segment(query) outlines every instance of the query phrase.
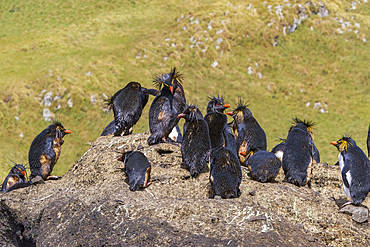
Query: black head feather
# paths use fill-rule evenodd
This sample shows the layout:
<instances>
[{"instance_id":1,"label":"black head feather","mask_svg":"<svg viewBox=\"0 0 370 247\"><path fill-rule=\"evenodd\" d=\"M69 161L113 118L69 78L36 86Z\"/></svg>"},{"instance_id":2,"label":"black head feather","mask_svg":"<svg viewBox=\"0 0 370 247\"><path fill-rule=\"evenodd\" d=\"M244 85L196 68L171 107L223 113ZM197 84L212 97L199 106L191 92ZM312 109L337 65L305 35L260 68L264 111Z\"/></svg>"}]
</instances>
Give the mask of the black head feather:
<instances>
[{"instance_id":1,"label":"black head feather","mask_svg":"<svg viewBox=\"0 0 370 247\"><path fill-rule=\"evenodd\" d=\"M293 127L300 123L305 125L313 140L314 136L313 126L315 126L315 122L307 120L302 120L297 117L293 117L292 121L292 125L293 124L289 130L289 132L291 131Z\"/></svg>"},{"instance_id":2,"label":"black head feather","mask_svg":"<svg viewBox=\"0 0 370 247\"><path fill-rule=\"evenodd\" d=\"M247 100L247 102L245 102L240 98L238 99L237 108L233 111L242 111L248 108L249 105Z\"/></svg>"},{"instance_id":3,"label":"black head feather","mask_svg":"<svg viewBox=\"0 0 370 247\"><path fill-rule=\"evenodd\" d=\"M278 137L277 135L277 140L281 143L285 143L286 142L286 138Z\"/></svg>"},{"instance_id":4,"label":"black head feather","mask_svg":"<svg viewBox=\"0 0 370 247\"><path fill-rule=\"evenodd\" d=\"M172 68L171 67L171 72L166 74L161 74L156 76L153 81L154 83L154 87L155 87L159 90L161 90L162 86L166 86L169 87L172 85L176 83L178 83L182 84L184 77L176 67Z\"/></svg>"}]
</instances>

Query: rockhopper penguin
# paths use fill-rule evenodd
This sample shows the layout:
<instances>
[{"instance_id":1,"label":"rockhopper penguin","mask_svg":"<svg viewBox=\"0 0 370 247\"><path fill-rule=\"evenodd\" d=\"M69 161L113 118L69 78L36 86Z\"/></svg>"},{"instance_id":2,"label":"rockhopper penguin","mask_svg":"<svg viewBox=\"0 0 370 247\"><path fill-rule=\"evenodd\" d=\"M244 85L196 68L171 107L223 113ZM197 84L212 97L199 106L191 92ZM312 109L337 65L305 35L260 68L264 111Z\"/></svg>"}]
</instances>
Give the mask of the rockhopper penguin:
<instances>
[{"instance_id":1,"label":"rockhopper penguin","mask_svg":"<svg viewBox=\"0 0 370 247\"><path fill-rule=\"evenodd\" d=\"M115 136L119 136L123 133L125 135L129 134L131 129L137 122L141 116L143 110L148 101L149 95L157 96L157 90L153 89L148 89L141 87L141 84L137 82L130 82L123 88L118 91L107 101L108 109L113 109L114 117L114 122L111 122L105 129L101 135L108 135L112 133L112 129Z\"/></svg>"},{"instance_id":2,"label":"rockhopper penguin","mask_svg":"<svg viewBox=\"0 0 370 247\"><path fill-rule=\"evenodd\" d=\"M177 117L180 118L185 118L184 133L181 149L182 156L185 166L189 170L192 177L196 177L202 172L208 172L208 165L210 146L211 148L208 126L203 117L197 106L193 105L188 105L182 114L181 112Z\"/></svg>"},{"instance_id":3,"label":"rockhopper penguin","mask_svg":"<svg viewBox=\"0 0 370 247\"><path fill-rule=\"evenodd\" d=\"M177 68L173 68L170 73L157 76L154 81L157 87L161 90L159 95L154 99L150 107L149 114L149 126L151 135L148 139L148 144L152 145L168 141L168 137L171 132L176 126L179 120L177 117L177 115L183 112L185 108L186 102L185 94L182 85L183 77Z\"/></svg>"},{"instance_id":4,"label":"rockhopper penguin","mask_svg":"<svg viewBox=\"0 0 370 247\"><path fill-rule=\"evenodd\" d=\"M284 150L284 154L282 160L282 165L284 172L287 181L298 186L303 186L307 184L310 186L310 178L312 173L312 169L314 161L313 156L313 143L311 135L308 130L315 124L313 122L302 120L304 121L299 120L298 118L294 118L293 121L294 124L288 134Z\"/></svg>"},{"instance_id":5,"label":"rockhopper penguin","mask_svg":"<svg viewBox=\"0 0 370 247\"><path fill-rule=\"evenodd\" d=\"M73 133L71 131L64 128L60 122L55 121L50 125L39 134L36 137L33 141L30 147L28 156L31 173L30 177L31 179L37 176L42 176L43 180L52 179L58 179L58 176L50 176L54 166L60 156L61 152L61 147L64 142L63 137L67 134Z\"/></svg>"},{"instance_id":6,"label":"rockhopper penguin","mask_svg":"<svg viewBox=\"0 0 370 247\"><path fill-rule=\"evenodd\" d=\"M136 191L140 189L140 188L144 188L150 185L149 179L150 181L151 166L146 156L142 152L138 151L129 151L122 154L122 156L118 158L118 160L124 162L125 168L125 173L128 179L129 189L132 191Z\"/></svg>"},{"instance_id":7,"label":"rockhopper penguin","mask_svg":"<svg viewBox=\"0 0 370 247\"><path fill-rule=\"evenodd\" d=\"M29 185L26 181L26 168L21 164L15 164L11 169L7 177L5 178L0 191L4 192L4 193L8 192L17 188L25 187Z\"/></svg>"},{"instance_id":8,"label":"rockhopper penguin","mask_svg":"<svg viewBox=\"0 0 370 247\"><path fill-rule=\"evenodd\" d=\"M236 109L231 112L227 112L226 114L232 116L234 120L232 125L233 125L234 134L236 138L236 143L237 145L239 158L241 163L244 164L246 158L242 155L239 153L246 152L253 156L253 152L250 150L267 150L267 145L266 134L257 121L253 116L251 111L247 107L249 106L244 103L240 98Z\"/></svg>"},{"instance_id":9,"label":"rockhopper penguin","mask_svg":"<svg viewBox=\"0 0 370 247\"><path fill-rule=\"evenodd\" d=\"M344 204L343 206L350 204L358 205L362 203L365 199L370 190L370 162L363 151L357 146L355 141L351 137L345 136L337 141L332 141L331 144L338 148L339 153L338 158L341 171L344 192L350 200L350 202Z\"/></svg>"}]
</instances>

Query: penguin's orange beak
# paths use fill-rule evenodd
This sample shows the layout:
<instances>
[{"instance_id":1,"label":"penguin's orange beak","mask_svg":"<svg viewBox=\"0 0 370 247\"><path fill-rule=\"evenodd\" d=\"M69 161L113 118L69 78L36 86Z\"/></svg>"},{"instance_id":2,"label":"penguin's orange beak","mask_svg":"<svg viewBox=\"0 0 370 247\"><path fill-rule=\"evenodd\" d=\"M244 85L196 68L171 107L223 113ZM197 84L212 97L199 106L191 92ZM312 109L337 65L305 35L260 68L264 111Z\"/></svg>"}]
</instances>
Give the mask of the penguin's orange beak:
<instances>
[{"instance_id":1,"label":"penguin's orange beak","mask_svg":"<svg viewBox=\"0 0 370 247\"><path fill-rule=\"evenodd\" d=\"M183 113L181 113L177 115L177 118L181 118L185 116L185 114Z\"/></svg>"},{"instance_id":2,"label":"penguin's orange beak","mask_svg":"<svg viewBox=\"0 0 370 247\"><path fill-rule=\"evenodd\" d=\"M67 134L71 134L73 132L69 130L65 130L63 131Z\"/></svg>"},{"instance_id":3,"label":"penguin's orange beak","mask_svg":"<svg viewBox=\"0 0 370 247\"><path fill-rule=\"evenodd\" d=\"M172 94L173 94L173 86L171 86L169 87Z\"/></svg>"},{"instance_id":4,"label":"penguin's orange beak","mask_svg":"<svg viewBox=\"0 0 370 247\"><path fill-rule=\"evenodd\" d=\"M230 107L230 105L226 103L223 105L223 107L228 108Z\"/></svg>"},{"instance_id":5,"label":"penguin's orange beak","mask_svg":"<svg viewBox=\"0 0 370 247\"><path fill-rule=\"evenodd\" d=\"M120 157L116 159L119 161L122 161L122 157Z\"/></svg>"},{"instance_id":6,"label":"penguin's orange beak","mask_svg":"<svg viewBox=\"0 0 370 247\"><path fill-rule=\"evenodd\" d=\"M329 144L335 145L334 146L338 144L337 141L333 141Z\"/></svg>"},{"instance_id":7,"label":"penguin's orange beak","mask_svg":"<svg viewBox=\"0 0 370 247\"><path fill-rule=\"evenodd\" d=\"M229 115L231 116L235 113L231 112L226 112L226 115Z\"/></svg>"},{"instance_id":8,"label":"penguin's orange beak","mask_svg":"<svg viewBox=\"0 0 370 247\"><path fill-rule=\"evenodd\" d=\"M243 151L239 153L242 154L240 155L246 156L246 151Z\"/></svg>"},{"instance_id":9,"label":"penguin's orange beak","mask_svg":"<svg viewBox=\"0 0 370 247\"><path fill-rule=\"evenodd\" d=\"M23 176L26 176L26 172L24 170L20 172Z\"/></svg>"}]
</instances>

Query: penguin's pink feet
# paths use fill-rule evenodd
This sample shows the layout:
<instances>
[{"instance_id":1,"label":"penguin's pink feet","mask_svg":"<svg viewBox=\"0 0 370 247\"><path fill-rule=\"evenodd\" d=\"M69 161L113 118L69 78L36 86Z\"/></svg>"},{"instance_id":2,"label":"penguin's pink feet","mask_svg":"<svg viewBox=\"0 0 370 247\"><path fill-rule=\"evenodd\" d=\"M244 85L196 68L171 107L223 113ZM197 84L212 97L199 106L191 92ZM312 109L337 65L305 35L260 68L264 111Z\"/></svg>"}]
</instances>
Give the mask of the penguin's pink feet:
<instances>
[{"instance_id":1,"label":"penguin's pink feet","mask_svg":"<svg viewBox=\"0 0 370 247\"><path fill-rule=\"evenodd\" d=\"M57 180L61 178L60 176L52 175L49 176L45 179L48 180Z\"/></svg>"},{"instance_id":2,"label":"penguin's pink feet","mask_svg":"<svg viewBox=\"0 0 370 247\"><path fill-rule=\"evenodd\" d=\"M352 204L352 201L349 201L345 203L340 207L342 208L348 205Z\"/></svg>"}]
</instances>

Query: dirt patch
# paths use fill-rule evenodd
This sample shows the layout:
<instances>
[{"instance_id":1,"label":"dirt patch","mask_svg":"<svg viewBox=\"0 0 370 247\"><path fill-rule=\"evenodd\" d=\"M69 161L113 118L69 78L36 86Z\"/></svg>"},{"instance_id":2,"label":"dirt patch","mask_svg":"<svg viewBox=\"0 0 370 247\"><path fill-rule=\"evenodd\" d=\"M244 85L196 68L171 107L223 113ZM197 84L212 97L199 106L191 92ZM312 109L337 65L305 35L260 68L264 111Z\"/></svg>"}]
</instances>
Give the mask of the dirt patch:
<instances>
[{"instance_id":1,"label":"dirt patch","mask_svg":"<svg viewBox=\"0 0 370 247\"><path fill-rule=\"evenodd\" d=\"M346 199L341 184L339 167L325 164L316 164L313 168L312 187L297 187L284 181L284 176L282 170L274 183L260 183L249 179L247 169L243 168L243 178L240 198L227 200L217 199L208 199L208 173L202 173L197 179L190 178L188 171L182 168L180 145L170 144L161 144L149 146L145 143L150 133L143 133L120 137L101 137L94 141L88 150L60 181L52 181L0 195L1 218L0 232L2 236L0 244L11 246L60 246L64 245L79 246L259 246L304 246L315 245L346 246L350 245L365 246L370 245L370 229L368 222L360 224L353 221L351 216L339 212L338 201ZM123 163L117 160L121 153L128 150L140 150L146 155L152 166L151 185L145 189L135 192L130 192L123 169ZM366 199L362 205L369 207L370 200Z\"/></svg>"}]
</instances>

